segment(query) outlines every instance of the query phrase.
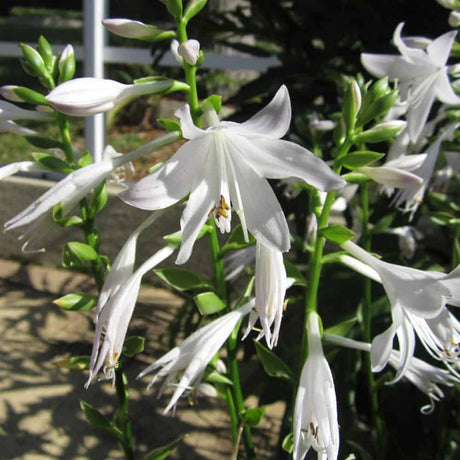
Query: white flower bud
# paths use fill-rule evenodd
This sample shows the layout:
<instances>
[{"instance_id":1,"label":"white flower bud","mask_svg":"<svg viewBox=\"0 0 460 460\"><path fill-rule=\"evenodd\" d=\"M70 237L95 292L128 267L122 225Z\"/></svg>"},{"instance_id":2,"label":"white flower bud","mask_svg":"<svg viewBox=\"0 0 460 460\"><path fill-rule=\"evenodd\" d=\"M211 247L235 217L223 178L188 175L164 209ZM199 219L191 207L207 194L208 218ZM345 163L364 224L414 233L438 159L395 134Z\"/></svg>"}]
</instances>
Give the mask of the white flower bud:
<instances>
[{"instance_id":1,"label":"white flower bud","mask_svg":"<svg viewBox=\"0 0 460 460\"><path fill-rule=\"evenodd\" d=\"M191 65L195 65L198 59L200 50L200 44L197 40L191 39L179 44L179 42L175 39L171 41L170 49L173 55L178 62L183 63L184 61Z\"/></svg>"},{"instance_id":2,"label":"white flower bud","mask_svg":"<svg viewBox=\"0 0 460 460\"><path fill-rule=\"evenodd\" d=\"M150 35L148 26L142 22L128 19L124 18L116 18L112 19L106 19L102 21L103 25L111 32L122 37L129 38L140 39L148 37Z\"/></svg>"},{"instance_id":3,"label":"white flower bud","mask_svg":"<svg viewBox=\"0 0 460 460\"><path fill-rule=\"evenodd\" d=\"M15 85L5 85L0 88L0 93L2 97L10 101L15 102L23 102L23 100L16 95L14 91L15 88L19 87Z\"/></svg>"}]
</instances>

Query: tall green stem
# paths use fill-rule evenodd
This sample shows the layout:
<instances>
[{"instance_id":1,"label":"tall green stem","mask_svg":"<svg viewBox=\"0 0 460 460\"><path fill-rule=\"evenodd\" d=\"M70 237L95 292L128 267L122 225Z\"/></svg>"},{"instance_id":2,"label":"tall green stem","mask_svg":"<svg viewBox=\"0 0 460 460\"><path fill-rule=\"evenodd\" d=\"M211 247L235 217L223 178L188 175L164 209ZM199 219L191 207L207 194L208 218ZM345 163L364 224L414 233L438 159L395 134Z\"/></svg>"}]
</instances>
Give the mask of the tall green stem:
<instances>
[{"instance_id":1,"label":"tall green stem","mask_svg":"<svg viewBox=\"0 0 460 460\"><path fill-rule=\"evenodd\" d=\"M370 353L364 353L366 370L369 388L370 407L372 423L376 430L378 447L380 453L382 446L382 422L379 414L378 395L378 390L372 370L371 358ZM370 279L364 276L363 285L362 310L362 323L363 337L364 341L369 343L372 341L371 320L372 288ZM361 185L362 213L362 217L363 233L361 239L361 247L370 253L372 245L371 236L369 229L369 193L368 182Z\"/></svg>"}]
</instances>

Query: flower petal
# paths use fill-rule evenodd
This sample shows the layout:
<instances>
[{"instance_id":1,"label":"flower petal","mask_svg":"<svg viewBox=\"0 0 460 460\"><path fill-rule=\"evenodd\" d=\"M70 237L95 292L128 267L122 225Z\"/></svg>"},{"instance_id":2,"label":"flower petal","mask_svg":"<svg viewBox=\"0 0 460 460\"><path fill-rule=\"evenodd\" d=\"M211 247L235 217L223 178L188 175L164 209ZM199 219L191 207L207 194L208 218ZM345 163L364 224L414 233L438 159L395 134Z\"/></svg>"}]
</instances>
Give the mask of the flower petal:
<instances>
[{"instance_id":1,"label":"flower petal","mask_svg":"<svg viewBox=\"0 0 460 460\"><path fill-rule=\"evenodd\" d=\"M402 62L402 58L400 56L390 55L382 55L366 53L362 53L361 56L361 62L365 69L372 75L378 78L381 78L390 74L390 71L397 62Z\"/></svg>"},{"instance_id":2,"label":"flower petal","mask_svg":"<svg viewBox=\"0 0 460 460\"><path fill-rule=\"evenodd\" d=\"M440 67L445 66L450 54L451 49L457 33L456 31L452 31L442 35L431 42L431 43L427 48L427 52L429 56L432 63Z\"/></svg>"},{"instance_id":3,"label":"flower petal","mask_svg":"<svg viewBox=\"0 0 460 460\"><path fill-rule=\"evenodd\" d=\"M203 168L203 163L210 145L210 138L207 136L186 143L175 153L173 157L157 170L148 176L142 179L130 189L120 194L119 197L125 202L137 208L148 210L153 210L165 208L174 204L189 193L192 187L193 182L200 173Z\"/></svg>"},{"instance_id":4,"label":"flower petal","mask_svg":"<svg viewBox=\"0 0 460 460\"><path fill-rule=\"evenodd\" d=\"M441 102L450 105L460 105L460 98L454 91L447 75L447 69L445 68L440 71L434 90L435 90L436 96Z\"/></svg>"},{"instance_id":5,"label":"flower petal","mask_svg":"<svg viewBox=\"0 0 460 460\"><path fill-rule=\"evenodd\" d=\"M410 103L409 109L407 115L407 124L410 137L413 143L417 142L426 123L432 105L436 96L435 87L435 82L434 82L421 89L421 86L413 90L419 92L416 103L414 104Z\"/></svg>"},{"instance_id":6,"label":"flower petal","mask_svg":"<svg viewBox=\"0 0 460 460\"><path fill-rule=\"evenodd\" d=\"M194 139L201 136L207 132L197 127L196 127L194 123L191 115L190 106L186 104L175 112L175 116L179 118L180 120L181 129L183 137L187 139Z\"/></svg>"},{"instance_id":7,"label":"flower petal","mask_svg":"<svg viewBox=\"0 0 460 460\"><path fill-rule=\"evenodd\" d=\"M289 94L286 86L282 85L270 103L248 120L241 124L230 122L222 122L223 125L231 126L232 131L247 135L262 135L276 139L283 137L289 129L291 118L291 106Z\"/></svg>"},{"instance_id":8,"label":"flower petal","mask_svg":"<svg viewBox=\"0 0 460 460\"><path fill-rule=\"evenodd\" d=\"M264 136L259 136L252 138L250 142L242 136L231 136L230 141L246 159L253 169L266 178L274 179L292 177L297 177L312 185L322 191L334 190L345 186L346 182L338 175L322 160L306 149L294 143L288 141L272 139Z\"/></svg>"}]
</instances>

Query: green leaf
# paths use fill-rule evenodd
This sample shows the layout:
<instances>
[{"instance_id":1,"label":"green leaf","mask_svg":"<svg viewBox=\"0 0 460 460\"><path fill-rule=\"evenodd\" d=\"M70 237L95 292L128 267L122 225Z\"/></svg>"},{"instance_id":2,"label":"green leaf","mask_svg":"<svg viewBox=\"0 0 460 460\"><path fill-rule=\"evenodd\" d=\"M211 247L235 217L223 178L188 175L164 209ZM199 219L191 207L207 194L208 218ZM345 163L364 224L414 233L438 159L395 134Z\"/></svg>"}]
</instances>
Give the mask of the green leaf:
<instances>
[{"instance_id":1,"label":"green leaf","mask_svg":"<svg viewBox=\"0 0 460 460\"><path fill-rule=\"evenodd\" d=\"M90 361L90 356L75 356L70 358L56 361L52 362L52 366L53 365L59 368L67 369L71 370L84 371L89 369Z\"/></svg>"},{"instance_id":2,"label":"green leaf","mask_svg":"<svg viewBox=\"0 0 460 460\"><path fill-rule=\"evenodd\" d=\"M121 439L123 434L120 430L113 426L110 420L99 411L85 401L80 401L80 405L83 411L85 417L89 424L97 428L103 429L117 439Z\"/></svg>"},{"instance_id":3,"label":"green leaf","mask_svg":"<svg viewBox=\"0 0 460 460\"><path fill-rule=\"evenodd\" d=\"M23 100L25 102L36 105L49 105L44 95L38 92L25 87L17 87L12 90L16 96Z\"/></svg>"},{"instance_id":4,"label":"green leaf","mask_svg":"<svg viewBox=\"0 0 460 460\"><path fill-rule=\"evenodd\" d=\"M62 143L56 140L47 137L39 136L26 136L26 140L32 145L35 147L45 149L52 149L57 148L61 149L63 148Z\"/></svg>"},{"instance_id":5,"label":"green leaf","mask_svg":"<svg viewBox=\"0 0 460 460\"><path fill-rule=\"evenodd\" d=\"M181 245L182 241L182 235L181 231L180 231L164 236L163 238L166 242L172 245L177 247ZM212 227L206 224L205 224L196 238L197 240L203 237L207 233L212 231Z\"/></svg>"},{"instance_id":6,"label":"green leaf","mask_svg":"<svg viewBox=\"0 0 460 460\"><path fill-rule=\"evenodd\" d=\"M246 426L253 427L255 427L259 425L263 418L265 412L265 408L263 407L259 407L261 408L250 408L244 411L241 415L243 422Z\"/></svg>"},{"instance_id":7,"label":"green leaf","mask_svg":"<svg viewBox=\"0 0 460 460\"><path fill-rule=\"evenodd\" d=\"M283 439L282 446L283 450L289 453L290 454L292 454L293 450L293 435L294 434L290 433Z\"/></svg>"},{"instance_id":8,"label":"green leaf","mask_svg":"<svg viewBox=\"0 0 460 460\"><path fill-rule=\"evenodd\" d=\"M233 385L233 383L229 378L224 375L223 375L215 370L213 370L209 372L206 372L202 380L209 383L218 384Z\"/></svg>"},{"instance_id":9,"label":"green leaf","mask_svg":"<svg viewBox=\"0 0 460 460\"><path fill-rule=\"evenodd\" d=\"M372 234L378 234L383 233L389 228L393 221L395 217L395 213L394 213L383 216L380 220L376 222L371 230Z\"/></svg>"},{"instance_id":10,"label":"green leaf","mask_svg":"<svg viewBox=\"0 0 460 460\"><path fill-rule=\"evenodd\" d=\"M211 282L205 278L191 271L184 269L172 267L162 269L154 270L155 273L163 280L171 286L181 291L197 289L201 290L214 288Z\"/></svg>"},{"instance_id":11,"label":"green leaf","mask_svg":"<svg viewBox=\"0 0 460 460\"><path fill-rule=\"evenodd\" d=\"M78 162L79 167L82 168L89 165L93 163L93 158L90 152L86 151L80 158Z\"/></svg>"},{"instance_id":12,"label":"green leaf","mask_svg":"<svg viewBox=\"0 0 460 460\"><path fill-rule=\"evenodd\" d=\"M306 279L304 277L300 271L297 267L297 266L285 260L284 263L286 270L287 279L288 278L290 278L294 280L293 285L301 286L306 287L307 283Z\"/></svg>"},{"instance_id":13,"label":"green leaf","mask_svg":"<svg viewBox=\"0 0 460 460\"><path fill-rule=\"evenodd\" d=\"M218 114L219 114L221 109L222 103L222 97L217 95L212 95L207 98L201 103L201 107L203 107L207 104L210 104L216 112Z\"/></svg>"},{"instance_id":14,"label":"green leaf","mask_svg":"<svg viewBox=\"0 0 460 460\"><path fill-rule=\"evenodd\" d=\"M254 340L255 345L257 354L263 366L266 373L270 376L290 381L294 380L293 379L293 375L291 369L276 355L270 350L258 342Z\"/></svg>"},{"instance_id":15,"label":"green leaf","mask_svg":"<svg viewBox=\"0 0 460 460\"><path fill-rule=\"evenodd\" d=\"M396 101L398 96L398 90L394 90L389 93L378 99L373 103L368 108L364 113L360 114L357 124L360 126L365 124L372 120L377 118L382 117L387 114L390 109L392 108Z\"/></svg>"},{"instance_id":16,"label":"green leaf","mask_svg":"<svg viewBox=\"0 0 460 460\"><path fill-rule=\"evenodd\" d=\"M383 122L355 136L353 140L354 142L359 143L363 142L366 143L376 143L384 141L390 140L402 130L404 126L405 126L403 122L400 122L396 121Z\"/></svg>"},{"instance_id":17,"label":"green leaf","mask_svg":"<svg viewBox=\"0 0 460 460\"><path fill-rule=\"evenodd\" d=\"M150 451L144 458L144 460L162 460L167 458L176 448L183 440L184 436L181 436L175 440L170 443L160 447L158 447Z\"/></svg>"},{"instance_id":18,"label":"green leaf","mask_svg":"<svg viewBox=\"0 0 460 460\"><path fill-rule=\"evenodd\" d=\"M43 167L52 171L59 172L66 174L73 172L72 168L69 168L65 162L60 159L55 157L55 156L43 153L32 153L32 155L39 165Z\"/></svg>"},{"instance_id":19,"label":"green leaf","mask_svg":"<svg viewBox=\"0 0 460 460\"><path fill-rule=\"evenodd\" d=\"M53 301L54 305L55 304L64 310L71 311L86 311L92 308L97 305L97 297L92 296L84 294L71 293Z\"/></svg>"},{"instance_id":20,"label":"green leaf","mask_svg":"<svg viewBox=\"0 0 460 460\"><path fill-rule=\"evenodd\" d=\"M238 308L242 306L251 300L252 294L253 289L255 281L255 276L252 276L247 285L241 296L238 300L236 304L236 308Z\"/></svg>"},{"instance_id":21,"label":"green leaf","mask_svg":"<svg viewBox=\"0 0 460 460\"><path fill-rule=\"evenodd\" d=\"M428 215L431 220L438 225L442 226L451 224L451 225L456 223L456 220L450 213L442 211L437 211L439 212L430 212Z\"/></svg>"},{"instance_id":22,"label":"green leaf","mask_svg":"<svg viewBox=\"0 0 460 460\"><path fill-rule=\"evenodd\" d=\"M354 318L348 319L328 328L323 331L324 334L329 334L344 337L347 335L352 328L356 322L358 318L356 317L352 317Z\"/></svg>"},{"instance_id":23,"label":"green leaf","mask_svg":"<svg viewBox=\"0 0 460 460\"><path fill-rule=\"evenodd\" d=\"M166 131L170 132L181 131L181 128L180 123L174 120L166 119L157 119L157 122L163 126Z\"/></svg>"},{"instance_id":24,"label":"green leaf","mask_svg":"<svg viewBox=\"0 0 460 460\"><path fill-rule=\"evenodd\" d=\"M79 226L83 225L83 221L80 217L76 216L63 217L62 212L63 212L62 207L60 203L53 208L53 219L56 224L62 227L66 227Z\"/></svg>"},{"instance_id":25,"label":"green leaf","mask_svg":"<svg viewBox=\"0 0 460 460\"><path fill-rule=\"evenodd\" d=\"M383 154L372 151L358 151L349 154L342 158L337 161L338 164L346 167L352 170L360 167L365 166L378 160L385 156Z\"/></svg>"},{"instance_id":26,"label":"green leaf","mask_svg":"<svg viewBox=\"0 0 460 460\"><path fill-rule=\"evenodd\" d=\"M195 16L203 9L207 2L207 0L189 0L185 9L183 17L186 22L187 22Z\"/></svg>"},{"instance_id":27,"label":"green leaf","mask_svg":"<svg viewBox=\"0 0 460 460\"><path fill-rule=\"evenodd\" d=\"M91 216L93 217L104 208L107 202L108 198L107 189L105 181L104 181L95 188L93 194L91 202Z\"/></svg>"},{"instance_id":28,"label":"green leaf","mask_svg":"<svg viewBox=\"0 0 460 460\"><path fill-rule=\"evenodd\" d=\"M182 0L160 0L167 8L169 12L177 22L180 20L182 16Z\"/></svg>"},{"instance_id":29,"label":"green leaf","mask_svg":"<svg viewBox=\"0 0 460 460\"><path fill-rule=\"evenodd\" d=\"M132 336L125 339L123 346L122 353L126 356L130 358L143 351L145 344L145 338L140 336Z\"/></svg>"},{"instance_id":30,"label":"green leaf","mask_svg":"<svg viewBox=\"0 0 460 460\"><path fill-rule=\"evenodd\" d=\"M27 44L21 43L20 45L23 55L27 62L32 68L39 76L49 76L45 63L42 57L39 52Z\"/></svg>"},{"instance_id":31,"label":"green leaf","mask_svg":"<svg viewBox=\"0 0 460 460\"><path fill-rule=\"evenodd\" d=\"M226 243L221 249L220 254L223 255L230 251L241 249L245 248L254 244L256 240L251 234L248 234L249 240L248 242L245 241L244 236L243 229L241 225L237 225L239 226L235 227Z\"/></svg>"},{"instance_id":32,"label":"green leaf","mask_svg":"<svg viewBox=\"0 0 460 460\"><path fill-rule=\"evenodd\" d=\"M355 236L355 233L349 229L341 225L334 224L321 229L319 233L322 237L323 236L330 241L339 245L340 245L351 239Z\"/></svg>"},{"instance_id":33,"label":"green leaf","mask_svg":"<svg viewBox=\"0 0 460 460\"><path fill-rule=\"evenodd\" d=\"M205 316L208 315L213 314L222 310L228 306L213 292L209 291L194 296L194 300L197 306L200 313Z\"/></svg>"},{"instance_id":34,"label":"green leaf","mask_svg":"<svg viewBox=\"0 0 460 460\"><path fill-rule=\"evenodd\" d=\"M94 261L98 259L98 255L94 248L84 243L78 242L69 242L66 246L79 260L81 262L85 262Z\"/></svg>"}]
</instances>

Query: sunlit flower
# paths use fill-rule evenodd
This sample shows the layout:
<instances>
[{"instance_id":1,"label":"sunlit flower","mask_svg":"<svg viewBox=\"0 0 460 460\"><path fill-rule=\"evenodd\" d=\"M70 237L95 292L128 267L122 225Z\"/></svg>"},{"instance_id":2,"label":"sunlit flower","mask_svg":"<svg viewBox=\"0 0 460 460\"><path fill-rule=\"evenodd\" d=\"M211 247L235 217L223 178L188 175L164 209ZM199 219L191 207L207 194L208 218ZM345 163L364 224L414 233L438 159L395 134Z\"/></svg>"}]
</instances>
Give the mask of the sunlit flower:
<instances>
[{"instance_id":1,"label":"sunlit flower","mask_svg":"<svg viewBox=\"0 0 460 460\"><path fill-rule=\"evenodd\" d=\"M275 249L271 249L257 241L256 248L255 287L256 294L255 303L255 310L251 311L248 328L246 334L254 327L255 322L259 319L262 329L257 339L258 340L264 336L267 344L270 349L276 346L278 339L284 307L284 300L286 290L289 286L284 265L282 253Z\"/></svg>"},{"instance_id":2,"label":"sunlit flower","mask_svg":"<svg viewBox=\"0 0 460 460\"><path fill-rule=\"evenodd\" d=\"M80 116L84 117L107 111L111 109L125 100L131 98L149 94L163 93L174 89L184 89L187 85L169 79L161 78L142 83L130 84L123 84L113 80L87 77L70 80L58 86L47 95L46 98L50 105L59 111L72 116Z\"/></svg>"},{"instance_id":3,"label":"sunlit flower","mask_svg":"<svg viewBox=\"0 0 460 460\"><path fill-rule=\"evenodd\" d=\"M18 172L27 171L38 170L36 163L31 161L24 161L20 162L13 163L0 167L0 180L4 178L8 177Z\"/></svg>"},{"instance_id":4,"label":"sunlit flower","mask_svg":"<svg viewBox=\"0 0 460 460\"><path fill-rule=\"evenodd\" d=\"M182 63L184 61L191 65L195 65L198 59L200 50L200 44L197 40L191 39L181 43L180 44L177 40L173 39L171 43L171 51L177 61Z\"/></svg>"},{"instance_id":5,"label":"sunlit flower","mask_svg":"<svg viewBox=\"0 0 460 460\"><path fill-rule=\"evenodd\" d=\"M381 166L364 166L356 169L356 171L365 175L377 183L393 188L404 188L417 186L423 184L423 179L405 169L396 167L394 164L388 163ZM399 161L398 159L393 161Z\"/></svg>"},{"instance_id":6,"label":"sunlit flower","mask_svg":"<svg viewBox=\"0 0 460 460\"><path fill-rule=\"evenodd\" d=\"M33 120L44 121L53 120L54 118L53 114L36 111L23 109L9 102L5 101L0 101L0 120L4 121L8 120Z\"/></svg>"},{"instance_id":7,"label":"sunlit flower","mask_svg":"<svg viewBox=\"0 0 460 460\"><path fill-rule=\"evenodd\" d=\"M6 232L21 227L25 227L23 251L28 247L30 237L37 240L41 233L38 229L44 221L48 220L54 206L61 203L63 216L69 213L75 205L93 189L111 175L113 171L122 165L140 156L154 151L178 139L179 133L169 133L141 147L123 155L119 154L110 146L105 149L102 161L86 166L71 173L46 192L21 212L3 225Z\"/></svg>"},{"instance_id":8,"label":"sunlit flower","mask_svg":"<svg viewBox=\"0 0 460 460\"><path fill-rule=\"evenodd\" d=\"M329 460L337 458L339 449L339 430L337 416L337 407L335 390L333 378L327 361L324 356L322 347L318 315L314 313L310 313L307 326L308 338L308 357L303 367L302 371L294 409L293 454L294 460L302 460L312 446L318 453L318 459L325 459Z\"/></svg>"},{"instance_id":9,"label":"sunlit flower","mask_svg":"<svg viewBox=\"0 0 460 460\"><path fill-rule=\"evenodd\" d=\"M406 371L404 377L406 379L424 393L430 398L430 404L421 408L421 412L426 413L431 412L434 408L434 403L443 398L444 394L439 385L451 387L456 383L460 383L460 379L454 376L446 370L432 365L420 359L413 357ZM331 343L350 348L367 352L371 352L371 344L343 337L328 334L324 334L323 339ZM392 350L389 359L389 365L398 370L398 366L401 360L400 352L397 350Z\"/></svg>"},{"instance_id":10,"label":"sunlit flower","mask_svg":"<svg viewBox=\"0 0 460 460\"><path fill-rule=\"evenodd\" d=\"M426 340L420 336L420 327L414 327L415 322L432 321L436 318L444 318L445 304L460 306L460 265L449 274L432 271L425 271L403 266L388 263L378 259L350 241L348 241L340 246L362 262L370 267L373 279L380 279L391 303L392 324L388 329L374 338L372 342L371 358L373 371L378 372L388 363L393 345L394 336L397 335L401 354L401 359L395 381L403 376L407 369L413 356L415 345L415 330L424 344ZM458 335L453 327L448 332L450 340L454 340Z\"/></svg>"},{"instance_id":11,"label":"sunlit flower","mask_svg":"<svg viewBox=\"0 0 460 460\"><path fill-rule=\"evenodd\" d=\"M19 135L24 136L30 136L39 135L36 131L23 127L10 120L4 120L0 119L0 133L10 133Z\"/></svg>"},{"instance_id":12,"label":"sunlit flower","mask_svg":"<svg viewBox=\"0 0 460 460\"><path fill-rule=\"evenodd\" d=\"M152 210L164 208L178 201L190 192L188 203L181 220L182 244L176 262L180 265L189 259L196 237L207 219L213 215L221 232L230 232L232 207L240 218L246 240L248 229L262 244L285 253L290 248L290 238L286 220L274 193L265 178L282 178L295 176L322 190L337 189L345 185L345 181L331 170L324 162L307 150L291 142L279 140L288 130L291 117L291 108L287 88L283 85L269 104L246 123L220 122L214 110L210 109L206 113L211 126L204 131L193 124L189 105L185 106L175 114L180 118L183 136L191 141L184 144L173 157L153 173L140 181L130 190L120 195L123 200L138 208Z\"/></svg>"},{"instance_id":13,"label":"sunlit flower","mask_svg":"<svg viewBox=\"0 0 460 460\"><path fill-rule=\"evenodd\" d=\"M98 314L96 322L96 326L95 337L91 356L89 377L85 386L88 387L103 366L105 378L115 380L115 375L114 370L117 366L118 360L121 354L128 326L132 316L138 295L142 278L145 274L167 258L175 251L174 247L170 246L166 246L152 256L145 262L116 290L115 294L111 296Z\"/></svg>"},{"instance_id":14,"label":"sunlit flower","mask_svg":"<svg viewBox=\"0 0 460 460\"><path fill-rule=\"evenodd\" d=\"M251 301L239 308L213 321L209 324L199 329L190 336L179 346L171 350L139 374L138 379L160 368L148 386L152 386L159 378L166 377L161 389L159 397L164 389L171 386L175 389L172 398L164 411L164 415L175 406L179 398L187 391L191 390L193 385L199 383L206 368L209 363L219 350L230 335L237 324L254 307L254 300Z\"/></svg>"},{"instance_id":15,"label":"sunlit flower","mask_svg":"<svg viewBox=\"0 0 460 460\"><path fill-rule=\"evenodd\" d=\"M407 118L410 137L413 142L417 141L429 115L430 110L435 98L448 105L456 105L460 103L460 98L456 95L451 86L448 78L446 62L448 58L456 35L455 31L447 33L434 40L427 46L426 50L415 47L408 46L401 37L401 32L404 24L400 23L394 32L393 41L401 55L386 55L362 54L361 60L364 67L373 75L379 78L387 76L392 80L397 80L400 88L401 100L409 103Z\"/></svg>"},{"instance_id":16,"label":"sunlit flower","mask_svg":"<svg viewBox=\"0 0 460 460\"><path fill-rule=\"evenodd\" d=\"M122 37L134 39L138 39L148 41L152 41L169 37L170 35L174 36L174 32L170 31L163 31L154 26L145 24L139 21L123 18L110 18L102 21L103 25L111 32Z\"/></svg>"}]
</instances>

